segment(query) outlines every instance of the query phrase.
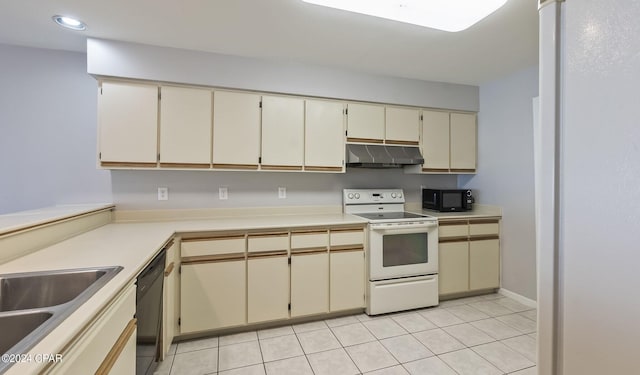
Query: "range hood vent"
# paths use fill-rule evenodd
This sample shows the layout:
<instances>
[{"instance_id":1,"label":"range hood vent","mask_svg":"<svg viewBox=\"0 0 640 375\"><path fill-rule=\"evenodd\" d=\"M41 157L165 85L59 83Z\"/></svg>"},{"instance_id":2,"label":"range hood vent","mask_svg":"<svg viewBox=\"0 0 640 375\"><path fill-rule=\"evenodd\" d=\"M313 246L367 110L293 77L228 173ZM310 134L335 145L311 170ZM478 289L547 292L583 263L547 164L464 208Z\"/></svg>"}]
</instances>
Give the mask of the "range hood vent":
<instances>
[{"instance_id":1,"label":"range hood vent","mask_svg":"<svg viewBox=\"0 0 640 375\"><path fill-rule=\"evenodd\" d=\"M419 165L425 162L420 152L418 147L402 146L370 145L352 144L347 144L347 167L376 168L400 168L406 165Z\"/></svg>"}]
</instances>

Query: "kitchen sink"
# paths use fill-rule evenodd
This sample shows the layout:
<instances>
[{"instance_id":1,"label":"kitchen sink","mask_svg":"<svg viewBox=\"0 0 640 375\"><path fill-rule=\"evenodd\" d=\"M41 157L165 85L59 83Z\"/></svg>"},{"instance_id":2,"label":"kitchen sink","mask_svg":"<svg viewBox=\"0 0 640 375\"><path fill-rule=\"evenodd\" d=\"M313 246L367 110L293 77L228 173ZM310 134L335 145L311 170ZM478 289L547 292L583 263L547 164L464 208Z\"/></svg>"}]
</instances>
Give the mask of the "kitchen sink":
<instances>
[{"instance_id":1,"label":"kitchen sink","mask_svg":"<svg viewBox=\"0 0 640 375\"><path fill-rule=\"evenodd\" d=\"M90 270L72 270L9 275L0 277L0 312L38 308L58 305L69 302L86 290L109 271L104 269L92 269Z\"/></svg>"},{"instance_id":2,"label":"kitchen sink","mask_svg":"<svg viewBox=\"0 0 640 375\"><path fill-rule=\"evenodd\" d=\"M50 312L30 312L28 313L16 314L0 317L0 331L2 334L0 337L0 352L5 353L54 315Z\"/></svg>"},{"instance_id":3,"label":"kitchen sink","mask_svg":"<svg viewBox=\"0 0 640 375\"><path fill-rule=\"evenodd\" d=\"M8 274L0 275L0 354L24 354L50 332L101 288L118 273L123 269L119 266L76 269ZM0 374L6 371L12 363L0 362Z\"/></svg>"}]
</instances>

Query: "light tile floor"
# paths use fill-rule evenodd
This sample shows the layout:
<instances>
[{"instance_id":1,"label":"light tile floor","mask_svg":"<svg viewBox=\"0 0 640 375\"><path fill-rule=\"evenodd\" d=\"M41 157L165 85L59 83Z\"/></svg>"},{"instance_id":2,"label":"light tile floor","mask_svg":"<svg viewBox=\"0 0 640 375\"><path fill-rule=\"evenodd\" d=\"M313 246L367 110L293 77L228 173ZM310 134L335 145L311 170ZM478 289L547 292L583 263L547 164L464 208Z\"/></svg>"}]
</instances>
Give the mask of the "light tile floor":
<instances>
[{"instance_id":1,"label":"light tile floor","mask_svg":"<svg viewBox=\"0 0 640 375\"><path fill-rule=\"evenodd\" d=\"M438 307L428 308L373 317L362 314L296 325L183 342L173 345L169 355L155 373L159 375L203 375L207 374L230 375L339 375L362 374L394 375L421 374L448 375L503 374L526 375L536 373L536 311L514 300L498 294L491 294L442 302Z\"/></svg>"}]
</instances>

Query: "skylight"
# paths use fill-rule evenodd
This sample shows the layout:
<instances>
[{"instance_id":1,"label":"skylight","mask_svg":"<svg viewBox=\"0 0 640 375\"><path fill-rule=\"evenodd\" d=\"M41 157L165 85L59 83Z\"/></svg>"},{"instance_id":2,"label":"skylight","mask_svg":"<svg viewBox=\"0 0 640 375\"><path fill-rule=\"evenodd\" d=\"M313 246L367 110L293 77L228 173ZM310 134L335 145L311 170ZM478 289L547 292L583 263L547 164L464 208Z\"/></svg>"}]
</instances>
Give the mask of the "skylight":
<instances>
[{"instance_id":1,"label":"skylight","mask_svg":"<svg viewBox=\"0 0 640 375\"><path fill-rule=\"evenodd\" d=\"M383 18L450 32L455 32L464 30L475 24L495 11L505 4L508 0L303 0L304 2L367 15Z\"/></svg>"}]
</instances>

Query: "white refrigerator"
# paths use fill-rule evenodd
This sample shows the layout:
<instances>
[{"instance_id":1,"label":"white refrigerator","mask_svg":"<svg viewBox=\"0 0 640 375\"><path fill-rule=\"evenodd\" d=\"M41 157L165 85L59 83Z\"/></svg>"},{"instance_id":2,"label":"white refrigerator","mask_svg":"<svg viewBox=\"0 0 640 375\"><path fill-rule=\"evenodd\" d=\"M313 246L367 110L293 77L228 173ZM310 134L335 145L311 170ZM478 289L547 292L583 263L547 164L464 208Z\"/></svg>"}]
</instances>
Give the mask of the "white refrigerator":
<instances>
[{"instance_id":1,"label":"white refrigerator","mask_svg":"<svg viewBox=\"0 0 640 375\"><path fill-rule=\"evenodd\" d=\"M640 0L540 0L540 92L539 135L536 140L536 192L538 249L538 370L540 374L640 374L640 20Z\"/></svg>"}]
</instances>

